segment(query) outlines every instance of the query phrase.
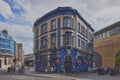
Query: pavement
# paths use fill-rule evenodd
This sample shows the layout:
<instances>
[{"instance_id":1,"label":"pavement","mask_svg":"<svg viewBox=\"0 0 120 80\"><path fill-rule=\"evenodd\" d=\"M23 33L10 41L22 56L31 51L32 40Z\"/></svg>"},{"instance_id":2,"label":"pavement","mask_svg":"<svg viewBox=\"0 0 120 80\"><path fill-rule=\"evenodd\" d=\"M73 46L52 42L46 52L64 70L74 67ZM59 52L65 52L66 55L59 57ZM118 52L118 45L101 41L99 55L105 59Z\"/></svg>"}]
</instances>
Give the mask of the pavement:
<instances>
[{"instance_id":1,"label":"pavement","mask_svg":"<svg viewBox=\"0 0 120 80\"><path fill-rule=\"evenodd\" d=\"M48 78L54 78L56 80L77 80L71 77L64 76L59 74L53 73L44 73L36 72L33 70L29 70L31 71L27 71L23 74L29 76L41 77Z\"/></svg>"},{"instance_id":2,"label":"pavement","mask_svg":"<svg viewBox=\"0 0 120 80\"><path fill-rule=\"evenodd\" d=\"M96 73L85 72L77 74L75 73L64 73L60 74L52 73L40 73L33 71L35 70L31 68L30 71L26 72L28 71L26 71L25 75L32 76L40 77L53 78L56 80L58 79L63 80L120 80L120 74L115 75L117 76L112 76L108 74L106 75L99 75Z\"/></svg>"},{"instance_id":3,"label":"pavement","mask_svg":"<svg viewBox=\"0 0 120 80\"><path fill-rule=\"evenodd\" d=\"M46 79L44 80L54 80L52 79L57 80L120 80L120 74L119 74L115 76L110 76L109 74L105 75L99 75L96 73L83 72L78 74L72 73L64 73L60 74L54 73L39 73L34 71L34 68L30 68L30 70L29 71L25 71L25 73L15 73L14 75L18 74L24 76L32 77L33 78L39 78L34 80L42 80ZM3 74L3 71L5 74L4 70L1 70ZM43 78L44 78L44 79L40 79ZM24 77L26 78L28 77Z\"/></svg>"}]
</instances>

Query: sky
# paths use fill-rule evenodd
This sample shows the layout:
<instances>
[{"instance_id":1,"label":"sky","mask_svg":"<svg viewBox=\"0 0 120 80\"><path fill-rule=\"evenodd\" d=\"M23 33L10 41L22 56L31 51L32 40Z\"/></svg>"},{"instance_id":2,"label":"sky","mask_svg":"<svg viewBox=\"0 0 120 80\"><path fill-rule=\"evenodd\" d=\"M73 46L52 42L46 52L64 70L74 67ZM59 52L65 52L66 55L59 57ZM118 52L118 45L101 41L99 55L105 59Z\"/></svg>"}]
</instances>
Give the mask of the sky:
<instances>
[{"instance_id":1,"label":"sky","mask_svg":"<svg viewBox=\"0 0 120 80\"><path fill-rule=\"evenodd\" d=\"M120 0L0 0L0 31L4 29L8 30L9 34L12 35L12 36L17 43L23 43L23 46L25 54L29 54L33 53L33 34L32 30L34 21L50 11L58 7L63 7L68 6L73 7L73 8L78 10L78 11L82 16L95 30L96 31L101 29L114 23L118 21L120 21Z\"/></svg>"}]
</instances>

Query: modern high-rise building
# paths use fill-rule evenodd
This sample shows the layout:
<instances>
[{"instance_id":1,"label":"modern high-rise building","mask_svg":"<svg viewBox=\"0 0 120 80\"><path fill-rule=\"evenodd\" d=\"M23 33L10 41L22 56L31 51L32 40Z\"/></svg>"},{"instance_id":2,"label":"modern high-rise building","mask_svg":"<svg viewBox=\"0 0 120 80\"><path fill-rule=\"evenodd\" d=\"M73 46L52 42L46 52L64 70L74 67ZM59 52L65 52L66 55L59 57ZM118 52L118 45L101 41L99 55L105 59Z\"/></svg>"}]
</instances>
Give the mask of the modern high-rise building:
<instances>
[{"instance_id":1,"label":"modern high-rise building","mask_svg":"<svg viewBox=\"0 0 120 80\"><path fill-rule=\"evenodd\" d=\"M106 68L114 68L116 64L115 61L116 56L119 55L120 55L119 51L120 53L120 21L117 22L102 29L98 31L97 31L94 33L95 37L94 45L95 55L95 60L96 66L101 67L99 66Z\"/></svg>"},{"instance_id":2,"label":"modern high-rise building","mask_svg":"<svg viewBox=\"0 0 120 80\"><path fill-rule=\"evenodd\" d=\"M0 32L0 68L2 68L6 69L12 65L13 63L14 56L15 52L15 42L12 37L8 34L7 30L4 30Z\"/></svg>"},{"instance_id":3,"label":"modern high-rise building","mask_svg":"<svg viewBox=\"0 0 120 80\"><path fill-rule=\"evenodd\" d=\"M94 30L86 20L81 16L77 10L70 7L59 7L49 12L40 18L37 19L34 23L33 31L34 35L34 40L33 38L34 44L34 48L33 50L35 55L36 63L36 71L45 71L46 69L48 70L52 67L54 68L56 72L58 72L64 69L67 72L71 72L75 70L79 72L84 71L88 70L87 69L92 67L93 62L93 58L94 50L93 52L94 47L93 46L94 40L94 36L93 32Z\"/></svg>"}]
</instances>

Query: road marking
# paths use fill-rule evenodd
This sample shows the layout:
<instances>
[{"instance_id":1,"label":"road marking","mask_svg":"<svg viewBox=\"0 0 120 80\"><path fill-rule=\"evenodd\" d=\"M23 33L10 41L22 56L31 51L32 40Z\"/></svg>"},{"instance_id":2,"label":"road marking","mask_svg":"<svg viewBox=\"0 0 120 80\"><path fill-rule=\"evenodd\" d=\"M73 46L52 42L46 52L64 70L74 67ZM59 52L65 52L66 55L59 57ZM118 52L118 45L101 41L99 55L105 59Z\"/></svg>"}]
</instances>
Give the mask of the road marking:
<instances>
[{"instance_id":1,"label":"road marking","mask_svg":"<svg viewBox=\"0 0 120 80\"><path fill-rule=\"evenodd\" d=\"M35 80L35 78L28 77L26 76L15 75L11 77L14 79L25 80Z\"/></svg>"}]
</instances>

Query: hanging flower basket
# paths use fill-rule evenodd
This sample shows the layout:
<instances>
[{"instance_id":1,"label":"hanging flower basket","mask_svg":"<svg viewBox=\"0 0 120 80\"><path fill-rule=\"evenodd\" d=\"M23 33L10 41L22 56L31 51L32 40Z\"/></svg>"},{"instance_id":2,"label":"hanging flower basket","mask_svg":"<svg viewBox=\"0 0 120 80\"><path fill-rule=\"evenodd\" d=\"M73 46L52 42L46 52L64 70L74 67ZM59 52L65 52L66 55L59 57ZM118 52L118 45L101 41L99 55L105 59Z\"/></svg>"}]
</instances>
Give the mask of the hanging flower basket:
<instances>
[{"instance_id":1,"label":"hanging flower basket","mask_svg":"<svg viewBox=\"0 0 120 80\"><path fill-rule=\"evenodd\" d=\"M84 62L87 64L89 64L89 62L87 61Z\"/></svg>"},{"instance_id":2,"label":"hanging flower basket","mask_svg":"<svg viewBox=\"0 0 120 80\"><path fill-rule=\"evenodd\" d=\"M37 61L38 62L40 62L39 58Z\"/></svg>"},{"instance_id":3,"label":"hanging flower basket","mask_svg":"<svg viewBox=\"0 0 120 80\"><path fill-rule=\"evenodd\" d=\"M79 66L81 64L81 60L78 60L77 63Z\"/></svg>"},{"instance_id":4,"label":"hanging flower basket","mask_svg":"<svg viewBox=\"0 0 120 80\"><path fill-rule=\"evenodd\" d=\"M60 64L60 60L58 58L55 62L56 64Z\"/></svg>"},{"instance_id":5,"label":"hanging flower basket","mask_svg":"<svg viewBox=\"0 0 120 80\"><path fill-rule=\"evenodd\" d=\"M91 61L89 61L89 64L91 64Z\"/></svg>"}]
</instances>

